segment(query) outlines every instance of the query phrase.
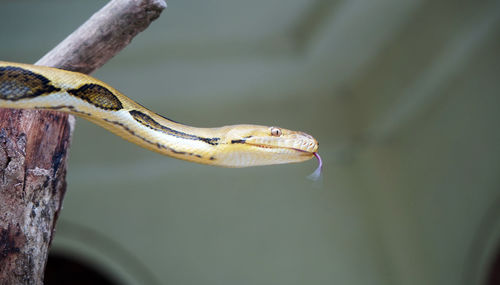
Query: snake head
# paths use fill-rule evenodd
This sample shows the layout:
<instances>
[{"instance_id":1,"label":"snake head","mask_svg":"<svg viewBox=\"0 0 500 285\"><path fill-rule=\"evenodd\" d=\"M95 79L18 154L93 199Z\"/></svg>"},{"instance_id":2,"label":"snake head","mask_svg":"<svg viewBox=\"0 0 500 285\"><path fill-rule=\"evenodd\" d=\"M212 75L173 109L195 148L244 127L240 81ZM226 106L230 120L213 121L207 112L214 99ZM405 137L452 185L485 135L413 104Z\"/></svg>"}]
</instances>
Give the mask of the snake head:
<instances>
[{"instance_id":1,"label":"snake head","mask_svg":"<svg viewBox=\"0 0 500 285\"><path fill-rule=\"evenodd\" d=\"M314 153L318 151L318 141L311 136L303 132L289 130L284 128L252 125L238 125L232 126L224 127L225 131L225 151L218 159L222 163L229 167L239 167L299 162L304 161L314 157Z\"/></svg>"}]
</instances>

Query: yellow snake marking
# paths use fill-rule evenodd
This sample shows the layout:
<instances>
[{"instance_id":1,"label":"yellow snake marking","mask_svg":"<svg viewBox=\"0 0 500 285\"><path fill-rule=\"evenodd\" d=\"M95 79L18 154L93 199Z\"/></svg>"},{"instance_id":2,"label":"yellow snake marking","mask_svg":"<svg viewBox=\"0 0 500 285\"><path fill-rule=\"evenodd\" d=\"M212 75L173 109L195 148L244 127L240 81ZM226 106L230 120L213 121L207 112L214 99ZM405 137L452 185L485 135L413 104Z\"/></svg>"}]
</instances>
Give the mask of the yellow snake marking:
<instances>
[{"instance_id":1,"label":"yellow snake marking","mask_svg":"<svg viewBox=\"0 0 500 285\"><path fill-rule=\"evenodd\" d=\"M233 125L216 128L198 128L182 124L168 119L153 112L133 101L105 83L87 75L48 67L0 61L0 108L25 108L54 110L71 113L86 119L133 143L150 150L176 158L198 163L227 167L242 167L306 161L315 156L319 144L313 137L301 132L275 127L252 125Z\"/></svg>"},{"instance_id":2,"label":"yellow snake marking","mask_svg":"<svg viewBox=\"0 0 500 285\"><path fill-rule=\"evenodd\" d=\"M64 105L56 105L58 106L42 107L32 107L35 109L41 109L52 110L56 110L67 109L69 112L74 113L78 113L89 117L93 115L92 114L76 110L74 106Z\"/></svg>"},{"instance_id":3,"label":"yellow snake marking","mask_svg":"<svg viewBox=\"0 0 500 285\"><path fill-rule=\"evenodd\" d=\"M179 151L177 151L166 146L161 144L162 143L156 142L156 143L138 135L135 133L125 125L119 122L106 119L104 119L108 122L116 125L122 128L126 131L130 133L132 135L137 137L141 139L145 142L149 144L155 145L156 147L161 149L162 148L171 151L176 154L182 154L191 155L195 156L199 158L202 158L202 156L197 154L191 153L187 153Z\"/></svg>"},{"instance_id":4,"label":"yellow snake marking","mask_svg":"<svg viewBox=\"0 0 500 285\"><path fill-rule=\"evenodd\" d=\"M217 145L220 138L207 138L201 137L175 130L160 124L153 119L149 116L139 111L135 110L128 111L136 121L152 129L157 131L164 132L170 135L181 138L195 140L200 140L206 143L213 145Z\"/></svg>"}]
</instances>

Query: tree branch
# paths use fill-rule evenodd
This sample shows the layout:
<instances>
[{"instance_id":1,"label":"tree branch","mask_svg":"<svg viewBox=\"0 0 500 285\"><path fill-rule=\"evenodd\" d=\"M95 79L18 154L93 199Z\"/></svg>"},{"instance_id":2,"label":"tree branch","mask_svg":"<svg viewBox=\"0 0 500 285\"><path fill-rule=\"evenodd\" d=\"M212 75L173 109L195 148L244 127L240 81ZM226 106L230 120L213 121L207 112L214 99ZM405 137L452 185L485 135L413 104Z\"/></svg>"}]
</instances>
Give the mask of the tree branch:
<instances>
[{"instance_id":1,"label":"tree branch","mask_svg":"<svg viewBox=\"0 0 500 285\"><path fill-rule=\"evenodd\" d=\"M136 0L120 1L116 0L110 2L96 13L74 32L38 61L36 64L57 67L63 69L90 74L105 63L127 45L129 44L133 37L148 27L151 22L158 18L163 9L166 8L166 3L162 0Z\"/></svg>"},{"instance_id":2,"label":"tree branch","mask_svg":"<svg viewBox=\"0 0 500 285\"><path fill-rule=\"evenodd\" d=\"M53 238L55 224L60 211L66 187L65 177L66 171L66 163L73 127L74 118L65 114L46 111L0 109L0 284L43 284L43 274L50 244ZM158 17L167 4L161 0L115 0L110 2L94 15L85 23L36 63L85 73L89 73L101 66L129 43L133 37L146 28Z\"/></svg>"}]
</instances>

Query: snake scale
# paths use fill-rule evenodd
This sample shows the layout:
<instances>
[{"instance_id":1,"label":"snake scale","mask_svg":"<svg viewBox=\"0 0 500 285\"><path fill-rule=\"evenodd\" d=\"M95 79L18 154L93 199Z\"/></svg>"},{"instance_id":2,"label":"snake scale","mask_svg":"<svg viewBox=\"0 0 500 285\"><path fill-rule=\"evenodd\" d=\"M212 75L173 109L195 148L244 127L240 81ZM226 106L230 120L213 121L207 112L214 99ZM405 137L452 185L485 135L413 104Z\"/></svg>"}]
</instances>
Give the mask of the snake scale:
<instances>
[{"instance_id":1,"label":"snake scale","mask_svg":"<svg viewBox=\"0 0 500 285\"><path fill-rule=\"evenodd\" d=\"M243 167L298 162L305 161L315 156L317 157L321 168L321 160L318 154L318 142L311 136L305 133L282 128L254 125L234 125L215 128L197 128L179 123L157 114L128 98L112 87L101 81L84 74L48 67L0 61L0 108L20 108L53 110L70 113L86 119L133 143L150 150L172 157L197 163L227 167Z\"/></svg>"}]
</instances>

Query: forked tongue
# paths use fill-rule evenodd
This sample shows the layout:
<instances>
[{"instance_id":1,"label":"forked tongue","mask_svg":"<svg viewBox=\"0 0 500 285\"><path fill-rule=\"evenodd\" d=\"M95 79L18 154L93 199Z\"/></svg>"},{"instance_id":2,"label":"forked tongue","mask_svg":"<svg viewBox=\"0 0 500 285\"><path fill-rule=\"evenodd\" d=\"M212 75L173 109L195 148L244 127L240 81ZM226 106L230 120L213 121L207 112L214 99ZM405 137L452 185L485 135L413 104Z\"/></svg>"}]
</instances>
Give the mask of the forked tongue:
<instances>
[{"instance_id":1,"label":"forked tongue","mask_svg":"<svg viewBox=\"0 0 500 285\"><path fill-rule=\"evenodd\" d=\"M314 155L318 160L318 166L313 173L311 173L308 177L308 179L310 179L314 181L318 181L321 177L322 175L323 163L319 153L315 152L314 151Z\"/></svg>"}]
</instances>

